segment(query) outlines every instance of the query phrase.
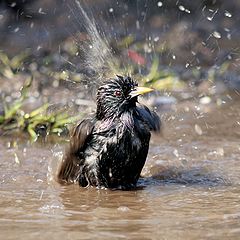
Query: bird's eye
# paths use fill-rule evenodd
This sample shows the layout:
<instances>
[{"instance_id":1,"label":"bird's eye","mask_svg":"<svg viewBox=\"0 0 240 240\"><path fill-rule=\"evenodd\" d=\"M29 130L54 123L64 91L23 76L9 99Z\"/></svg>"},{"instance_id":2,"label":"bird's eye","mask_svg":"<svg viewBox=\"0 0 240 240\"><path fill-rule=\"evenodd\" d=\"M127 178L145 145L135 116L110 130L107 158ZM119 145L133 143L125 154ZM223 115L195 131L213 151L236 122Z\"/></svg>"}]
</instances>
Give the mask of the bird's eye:
<instances>
[{"instance_id":1,"label":"bird's eye","mask_svg":"<svg viewBox=\"0 0 240 240\"><path fill-rule=\"evenodd\" d=\"M122 96L122 92L118 90L117 89L114 93L114 95L118 97Z\"/></svg>"}]
</instances>

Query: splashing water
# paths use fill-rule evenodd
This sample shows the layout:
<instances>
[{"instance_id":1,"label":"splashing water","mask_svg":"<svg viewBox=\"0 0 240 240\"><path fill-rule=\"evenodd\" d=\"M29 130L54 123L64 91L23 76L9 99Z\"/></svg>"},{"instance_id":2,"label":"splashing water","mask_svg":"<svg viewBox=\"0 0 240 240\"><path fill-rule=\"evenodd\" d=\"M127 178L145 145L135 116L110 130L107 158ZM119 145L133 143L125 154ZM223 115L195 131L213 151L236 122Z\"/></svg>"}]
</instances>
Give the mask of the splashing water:
<instances>
[{"instance_id":1,"label":"splashing water","mask_svg":"<svg viewBox=\"0 0 240 240\"><path fill-rule=\"evenodd\" d=\"M90 18L86 12L83 8L78 0L75 1L78 10L80 11L82 23L89 37L89 41L86 46L84 43L81 47L81 49L84 54L85 59L84 62L84 67L89 70L91 74L95 76L96 83L99 82L102 77L106 75L113 74L112 62L114 62L114 58L113 53L110 47L107 38L102 31L102 37L97 28L96 22L95 22L94 18ZM77 16L74 14L75 18ZM73 9L70 10L73 11Z\"/></svg>"},{"instance_id":2,"label":"splashing water","mask_svg":"<svg viewBox=\"0 0 240 240\"><path fill-rule=\"evenodd\" d=\"M57 144L52 148L51 153L52 151L52 157L49 162L47 172L47 180L49 184L50 184L56 181L56 173L58 172L58 168L61 162L62 162L63 156L63 151L61 146Z\"/></svg>"}]
</instances>

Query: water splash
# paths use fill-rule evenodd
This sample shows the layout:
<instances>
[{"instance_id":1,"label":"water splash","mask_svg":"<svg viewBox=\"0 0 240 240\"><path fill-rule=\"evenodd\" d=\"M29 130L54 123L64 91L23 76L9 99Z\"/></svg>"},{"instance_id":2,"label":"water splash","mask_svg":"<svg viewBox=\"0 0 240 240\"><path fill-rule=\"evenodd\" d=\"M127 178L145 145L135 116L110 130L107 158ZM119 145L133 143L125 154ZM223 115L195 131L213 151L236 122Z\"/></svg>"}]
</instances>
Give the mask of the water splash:
<instances>
[{"instance_id":1,"label":"water splash","mask_svg":"<svg viewBox=\"0 0 240 240\"><path fill-rule=\"evenodd\" d=\"M114 56L104 32L103 31L101 35L99 31L98 31L96 23L93 17L91 19L83 8L78 0L75 0L75 3L80 14L82 22L81 23L78 21L79 24L81 24L81 28L83 26L87 33L89 38L89 41L81 46L81 49L84 54L84 67L87 69L91 76L95 76L90 80L98 82L102 77L108 75L113 75L114 70L113 69Z\"/></svg>"},{"instance_id":2,"label":"water splash","mask_svg":"<svg viewBox=\"0 0 240 240\"><path fill-rule=\"evenodd\" d=\"M49 162L48 166L47 177L48 184L52 184L56 179L56 174L58 171L59 166L62 161L63 157L63 152L62 147L58 144L56 144L52 149L52 157Z\"/></svg>"},{"instance_id":3,"label":"water splash","mask_svg":"<svg viewBox=\"0 0 240 240\"><path fill-rule=\"evenodd\" d=\"M232 16L232 14L226 10L225 9L224 15L227 17L231 18Z\"/></svg>"}]
</instances>

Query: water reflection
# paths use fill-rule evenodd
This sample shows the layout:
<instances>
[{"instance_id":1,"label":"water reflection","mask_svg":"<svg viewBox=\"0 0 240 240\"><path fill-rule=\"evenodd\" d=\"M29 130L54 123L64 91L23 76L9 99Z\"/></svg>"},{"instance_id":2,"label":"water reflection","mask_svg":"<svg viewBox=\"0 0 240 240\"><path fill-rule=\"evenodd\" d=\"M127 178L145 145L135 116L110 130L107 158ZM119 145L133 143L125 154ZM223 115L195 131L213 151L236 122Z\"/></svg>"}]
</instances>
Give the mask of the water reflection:
<instances>
[{"instance_id":1,"label":"water reflection","mask_svg":"<svg viewBox=\"0 0 240 240\"><path fill-rule=\"evenodd\" d=\"M148 198L145 198L145 192L141 190L131 191L121 191L101 190L97 190L93 188L87 189L81 189L74 187L70 188L66 188L60 195L64 204L66 211L72 215L68 217L68 226L65 227L69 231L79 231L86 235L93 234L98 238L105 237L111 238L116 237L122 237L139 236L138 233L142 234L146 236L153 230L146 225L147 219L151 219L154 214L151 203Z\"/></svg>"}]
</instances>

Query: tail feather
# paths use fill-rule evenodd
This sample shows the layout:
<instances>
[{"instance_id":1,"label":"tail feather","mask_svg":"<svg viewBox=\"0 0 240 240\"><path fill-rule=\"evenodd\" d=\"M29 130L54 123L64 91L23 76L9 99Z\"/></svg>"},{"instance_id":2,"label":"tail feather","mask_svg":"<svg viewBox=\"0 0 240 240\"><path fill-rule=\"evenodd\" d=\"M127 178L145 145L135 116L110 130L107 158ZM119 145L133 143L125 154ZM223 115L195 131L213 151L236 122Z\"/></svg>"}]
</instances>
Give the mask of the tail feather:
<instances>
[{"instance_id":1,"label":"tail feather","mask_svg":"<svg viewBox=\"0 0 240 240\"><path fill-rule=\"evenodd\" d=\"M74 183L79 181L80 169L80 161L76 154L72 153L69 150L65 155L61 164L59 171L57 175L57 179L59 183L66 184Z\"/></svg>"},{"instance_id":2,"label":"tail feather","mask_svg":"<svg viewBox=\"0 0 240 240\"><path fill-rule=\"evenodd\" d=\"M62 162L61 163L58 174L57 175L57 179L59 183L65 183L69 184L72 183L79 182L80 175L82 175L82 169L82 165L84 160L80 157L80 153L85 150L84 149L88 140L88 139L92 132L94 125L94 120L93 120L89 118L88 119L84 119L75 126L71 132L70 143L69 149L66 152ZM83 176L82 176L81 177L80 181L84 181L82 180Z\"/></svg>"}]
</instances>

